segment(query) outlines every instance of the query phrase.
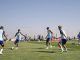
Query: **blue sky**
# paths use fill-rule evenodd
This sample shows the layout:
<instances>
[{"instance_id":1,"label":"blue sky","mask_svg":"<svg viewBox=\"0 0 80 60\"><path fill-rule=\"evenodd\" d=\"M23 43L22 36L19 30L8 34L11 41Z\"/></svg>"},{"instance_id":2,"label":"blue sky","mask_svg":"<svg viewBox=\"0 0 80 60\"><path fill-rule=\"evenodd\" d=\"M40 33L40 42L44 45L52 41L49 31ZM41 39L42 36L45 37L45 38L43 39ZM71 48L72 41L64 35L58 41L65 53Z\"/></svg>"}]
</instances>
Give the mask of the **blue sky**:
<instances>
[{"instance_id":1,"label":"blue sky","mask_svg":"<svg viewBox=\"0 0 80 60\"><path fill-rule=\"evenodd\" d=\"M10 34L14 35L14 34L17 30L19 28L21 29L22 33L26 34L26 33L32 36L35 34L41 34L46 35L46 27L49 26L52 31L56 34L56 32L59 36L58 32L59 33L58 29L57 28L58 25L62 25L64 29L65 31L66 29L67 34L70 36L75 36L80 30L80 26L79 28L80 24L80 0L0 0L0 25L3 25L4 26L7 33L9 36Z\"/></svg>"}]
</instances>

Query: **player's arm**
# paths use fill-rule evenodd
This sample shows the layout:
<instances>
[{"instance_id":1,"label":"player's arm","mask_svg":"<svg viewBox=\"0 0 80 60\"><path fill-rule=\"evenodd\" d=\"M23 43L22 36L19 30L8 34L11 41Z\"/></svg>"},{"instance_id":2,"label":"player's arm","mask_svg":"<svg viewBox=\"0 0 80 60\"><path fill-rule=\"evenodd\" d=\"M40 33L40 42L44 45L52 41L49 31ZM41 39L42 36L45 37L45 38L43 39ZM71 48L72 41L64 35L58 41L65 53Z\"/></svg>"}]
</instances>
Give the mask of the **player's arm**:
<instances>
[{"instance_id":1,"label":"player's arm","mask_svg":"<svg viewBox=\"0 0 80 60\"><path fill-rule=\"evenodd\" d=\"M48 36L46 36L45 38L46 40Z\"/></svg>"},{"instance_id":2,"label":"player's arm","mask_svg":"<svg viewBox=\"0 0 80 60\"><path fill-rule=\"evenodd\" d=\"M53 34L53 33L50 29L49 31Z\"/></svg>"},{"instance_id":3,"label":"player's arm","mask_svg":"<svg viewBox=\"0 0 80 60\"><path fill-rule=\"evenodd\" d=\"M49 30L51 33L53 36L53 32L50 30Z\"/></svg>"},{"instance_id":4,"label":"player's arm","mask_svg":"<svg viewBox=\"0 0 80 60\"><path fill-rule=\"evenodd\" d=\"M18 32L15 34L15 38L17 36Z\"/></svg>"},{"instance_id":5,"label":"player's arm","mask_svg":"<svg viewBox=\"0 0 80 60\"><path fill-rule=\"evenodd\" d=\"M21 35L25 37L25 35L24 35L20 32Z\"/></svg>"},{"instance_id":6,"label":"player's arm","mask_svg":"<svg viewBox=\"0 0 80 60\"><path fill-rule=\"evenodd\" d=\"M6 39L7 41L7 35L6 37L5 31L3 31L3 35Z\"/></svg>"}]
</instances>

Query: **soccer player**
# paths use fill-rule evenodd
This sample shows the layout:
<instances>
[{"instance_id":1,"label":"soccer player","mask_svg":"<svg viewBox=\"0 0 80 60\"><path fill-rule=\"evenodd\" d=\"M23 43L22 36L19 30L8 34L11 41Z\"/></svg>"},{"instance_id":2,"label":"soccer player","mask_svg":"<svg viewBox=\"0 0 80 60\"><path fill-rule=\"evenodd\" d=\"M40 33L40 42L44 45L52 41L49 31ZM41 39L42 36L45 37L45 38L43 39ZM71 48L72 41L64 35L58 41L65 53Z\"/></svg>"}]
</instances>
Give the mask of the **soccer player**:
<instances>
[{"instance_id":1,"label":"soccer player","mask_svg":"<svg viewBox=\"0 0 80 60\"><path fill-rule=\"evenodd\" d=\"M49 28L48 26L47 28L47 34L46 39L47 37L46 43L46 47L47 45L46 49L50 48L49 47L49 45L51 49L52 47L51 42L53 34L53 33Z\"/></svg>"},{"instance_id":2,"label":"soccer player","mask_svg":"<svg viewBox=\"0 0 80 60\"><path fill-rule=\"evenodd\" d=\"M1 47L0 54L4 54L2 53L3 51L4 45L4 41L3 37L5 37L7 41L7 38L5 34L4 27L2 26L0 26L0 44L2 48Z\"/></svg>"},{"instance_id":3,"label":"soccer player","mask_svg":"<svg viewBox=\"0 0 80 60\"><path fill-rule=\"evenodd\" d=\"M65 32L62 28L62 26L58 26L58 28L60 32L61 38L60 45L62 52L67 51L67 49L65 45L67 41L67 36Z\"/></svg>"},{"instance_id":4,"label":"soccer player","mask_svg":"<svg viewBox=\"0 0 80 60\"><path fill-rule=\"evenodd\" d=\"M77 36L78 38L78 45L80 45L80 31Z\"/></svg>"},{"instance_id":5,"label":"soccer player","mask_svg":"<svg viewBox=\"0 0 80 60\"><path fill-rule=\"evenodd\" d=\"M18 48L18 44L21 39L21 35L25 37L26 36L22 34L19 28L18 31L15 35L16 39L14 42L14 43L16 47L17 50ZM13 46L12 49L14 48Z\"/></svg>"}]
</instances>

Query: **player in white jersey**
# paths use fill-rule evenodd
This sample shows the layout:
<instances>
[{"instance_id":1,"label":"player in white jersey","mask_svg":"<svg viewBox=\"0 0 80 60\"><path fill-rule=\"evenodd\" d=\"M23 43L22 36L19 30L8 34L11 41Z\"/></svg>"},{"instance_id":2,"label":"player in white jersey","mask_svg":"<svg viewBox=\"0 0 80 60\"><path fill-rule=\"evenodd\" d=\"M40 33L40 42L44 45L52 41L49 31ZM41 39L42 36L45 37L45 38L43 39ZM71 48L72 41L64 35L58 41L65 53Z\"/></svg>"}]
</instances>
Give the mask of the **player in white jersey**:
<instances>
[{"instance_id":1,"label":"player in white jersey","mask_svg":"<svg viewBox=\"0 0 80 60\"><path fill-rule=\"evenodd\" d=\"M6 34L5 36L5 32L3 26L1 26L0 29L0 44L2 48L1 47L0 54L4 54L2 53L3 51L4 45L4 41L3 37L5 37L7 40Z\"/></svg>"},{"instance_id":2,"label":"player in white jersey","mask_svg":"<svg viewBox=\"0 0 80 60\"><path fill-rule=\"evenodd\" d=\"M67 41L67 36L65 32L62 28L62 26L58 26L58 28L60 32L61 38L60 45L62 52L65 51L67 51L67 49L65 45Z\"/></svg>"},{"instance_id":3,"label":"player in white jersey","mask_svg":"<svg viewBox=\"0 0 80 60\"><path fill-rule=\"evenodd\" d=\"M47 34L46 39L47 37L46 44L47 47L45 48L48 49L50 45L51 49L52 47L51 43L52 39L53 33L49 28L48 26L47 29Z\"/></svg>"},{"instance_id":4,"label":"player in white jersey","mask_svg":"<svg viewBox=\"0 0 80 60\"><path fill-rule=\"evenodd\" d=\"M16 40L15 39L14 43L16 47L17 50L18 48L18 44L21 39L21 35L25 37L25 35L23 35L20 31L20 29L17 30L19 31L15 34ZM13 46L12 49L14 48Z\"/></svg>"}]
</instances>

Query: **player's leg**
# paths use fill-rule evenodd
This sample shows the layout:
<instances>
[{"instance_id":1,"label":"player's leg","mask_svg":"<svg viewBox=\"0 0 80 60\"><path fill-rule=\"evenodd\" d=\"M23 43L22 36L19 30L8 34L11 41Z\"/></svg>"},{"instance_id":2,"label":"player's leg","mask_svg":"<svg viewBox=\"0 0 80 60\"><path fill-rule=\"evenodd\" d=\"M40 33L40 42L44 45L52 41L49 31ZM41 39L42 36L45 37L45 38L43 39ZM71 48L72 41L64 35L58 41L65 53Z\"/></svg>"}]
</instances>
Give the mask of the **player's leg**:
<instances>
[{"instance_id":1,"label":"player's leg","mask_svg":"<svg viewBox=\"0 0 80 60\"><path fill-rule=\"evenodd\" d=\"M63 53L64 52L63 43L63 38L60 42L60 46Z\"/></svg>"},{"instance_id":2,"label":"player's leg","mask_svg":"<svg viewBox=\"0 0 80 60\"><path fill-rule=\"evenodd\" d=\"M16 44L16 47L18 47L18 41Z\"/></svg>"},{"instance_id":3,"label":"player's leg","mask_svg":"<svg viewBox=\"0 0 80 60\"><path fill-rule=\"evenodd\" d=\"M67 51L67 49L66 45L62 46L64 47L65 51Z\"/></svg>"},{"instance_id":4,"label":"player's leg","mask_svg":"<svg viewBox=\"0 0 80 60\"><path fill-rule=\"evenodd\" d=\"M59 41L58 43L58 47L61 48L60 43Z\"/></svg>"},{"instance_id":5,"label":"player's leg","mask_svg":"<svg viewBox=\"0 0 80 60\"><path fill-rule=\"evenodd\" d=\"M17 44L15 39L14 44L16 48L16 44ZM14 48L15 47L10 48L13 50Z\"/></svg>"},{"instance_id":6,"label":"player's leg","mask_svg":"<svg viewBox=\"0 0 80 60\"><path fill-rule=\"evenodd\" d=\"M65 39L63 39L63 47L65 50L66 51L67 51L66 42L68 41Z\"/></svg>"},{"instance_id":7,"label":"player's leg","mask_svg":"<svg viewBox=\"0 0 80 60\"><path fill-rule=\"evenodd\" d=\"M46 41L46 46L48 46L48 38Z\"/></svg>"},{"instance_id":8,"label":"player's leg","mask_svg":"<svg viewBox=\"0 0 80 60\"><path fill-rule=\"evenodd\" d=\"M16 49L18 49L18 43L16 43Z\"/></svg>"},{"instance_id":9,"label":"player's leg","mask_svg":"<svg viewBox=\"0 0 80 60\"><path fill-rule=\"evenodd\" d=\"M16 49L18 49L18 45L19 41L17 38L16 41L14 43L16 47Z\"/></svg>"},{"instance_id":10,"label":"player's leg","mask_svg":"<svg viewBox=\"0 0 80 60\"><path fill-rule=\"evenodd\" d=\"M49 39L49 45L51 49L52 47L52 39Z\"/></svg>"},{"instance_id":11,"label":"player's leg","mask_svg":"<svg viewBox=\"0 0 80 60\"><path fill-rule=\"evenodd\" d=\"M15 47L17 47L17 38L14 42ZM14 48L13 46L12 49Z\"/></svg>"},{"instance_id":12,"label":"player's leg","mask_svg":"<svg viewBox=\"0 0 80 60\"><path fill-rule=\"evenodd\" d=\"M48 49L49 43L49 38L47 38L46 43L46 49Z\"/></svg>"},{"instance_id":13,"label":"player's leg","mask_svg":"<svg viewBox=\"0 0 80 60\"><path fill-rule=\"evenodd\" d=\"M1 47L0 54L4 54L2 53L3 51L4 45L3 41L0 41L0 44L2 48Z\"/></svg>"},{"instance_id":14,"label":"player's leg","mask_svg":"<svg viewBox=\"0 0 80 60\"><path fill-rule=\"evenodd\" d=\"M61 50L60 42L61 44L61 39L59 37L58 40L58 46Z\"/></svg>"},{"instance_id":15,"label":"player's leg","mask_svg":"<svg viewBox=\"0 0 80 60\"><path fill-rule=\"evenodd\" d=\"M64 49L62 45L60 43L61 51L64 52Z\"/></svg>"}]
</instances>

